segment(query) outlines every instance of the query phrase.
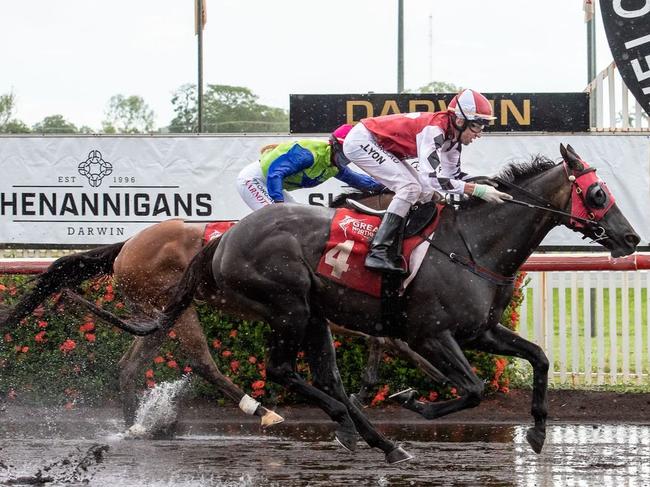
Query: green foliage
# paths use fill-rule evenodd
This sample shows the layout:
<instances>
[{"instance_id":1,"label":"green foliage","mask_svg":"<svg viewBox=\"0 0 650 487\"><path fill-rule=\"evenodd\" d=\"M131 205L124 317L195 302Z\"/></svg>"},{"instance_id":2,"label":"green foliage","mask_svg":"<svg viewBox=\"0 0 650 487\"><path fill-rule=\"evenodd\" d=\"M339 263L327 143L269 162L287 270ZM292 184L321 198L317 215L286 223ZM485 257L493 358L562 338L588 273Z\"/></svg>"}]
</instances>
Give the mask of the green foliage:
<instances>
[{"instance_id":1,"label":"green foliage","mask_svg":"<svg viewBox=\"0 0 650 487\"><path fill-rule=\"evenodd\" d=\"M457 87L455 84L441 81L433 81L425 85L409 92L416 93L458 93L461 88Z\"/></svg>"},{"instance_id":2,"label":"green foliage","mask_svg":"<svg viewBox=\"0 0 650 487\"><path fill-rule=\"evenodd\" d=\"M7 133L11 134L22 133L26 133L30 132L29 127L21 121L12 118L15 105L15 95L11 92L6 94L0 95L0 133Z\"/></svg>"},{"instance_id":3,"label":"green foliage","mask_svg":"<svg viewBox=\"0 0 650 487\"><path fill-rule=\"evenodd\" d=\"M58 296L53 297L0 338L0 400L7 398L28 403L43 401L72 407L79 403L98 403L110 399L118 399L118 362L132 340L131 336L101 322ZM266 381L266 361L265 336L270 329L264 324L228 319L205 306L199 306L198 311L212 356L220 370L247 393L268 405L297 402L301 399ZM381 403L388 394L410 386L418 389L426 400L453 397L455 389L433 384L420 372L404 361L385 355L380 370L382 384L375 398L374 404ZM182 353L176 331L171 330L167 341L147 368L141 371L141 387L153 387L157 382L174 380L191 371L191 363ZM350 392L359 390L362 371L367 361L366 342L361 338L335 337L337 361L345 387ZM488 392L507 392L509 379L506 359L486 354L471 354L471 360L480 376L485 380ZM116 314L123 315L128 311L113 287L111 280L106 278L85 283L83 288L86 298ZM28 282L26 277L0 277L0 306L13 306ZM515 329L518 320L517 308L522 300L521 288L525 278L520 275L513 301L504 314L502 323ZM212 385L196 379L193 383L193 394L225 403L224 397ZM300 351L296 368L307 380L311 379L309 368Z\"/></svg>"},{"instance_id":4,"label":"green foliage","mask_svg":"<svg viewBox=\"0 0 650 487\"><path fill-rule=\"evenodd\" d=\"M45 134L57 134L76 133L78 128L73 123L69 122L60 114L46 116L42 121L36 124L32 128L33 132Z\"/></svg>"},{"instance_id":5,"label":"green foliage","mask_svg":"<svg viewBox=\"0 0 650 487\"><path fill-rule=\"evenodd\" d=\"M288 114L286 110L257 103L258 97L248 88L235 86L208 84L203 97L203 123L205 132L226 133L259 132L288 132ZM180 87L174 94L172 99L175 115L170 124L169 131L176 133L189 133L198 131L198 99L195 85L187 84Z\"/></svg>"},{"instance_id":6,"label":"green foliage","mask_svg":"<svg viewBox=\"0 0 650 487\"><path fill-rule=\"evenodd\" d=\"M120 93L111 97L109 101L108 106L102 126L104 133L113 134L119 133L126 134L132 134L152 132L154 129L154 112L146 103L142 97L133 95L126 97Z\"/></svg>"}]
</instances>

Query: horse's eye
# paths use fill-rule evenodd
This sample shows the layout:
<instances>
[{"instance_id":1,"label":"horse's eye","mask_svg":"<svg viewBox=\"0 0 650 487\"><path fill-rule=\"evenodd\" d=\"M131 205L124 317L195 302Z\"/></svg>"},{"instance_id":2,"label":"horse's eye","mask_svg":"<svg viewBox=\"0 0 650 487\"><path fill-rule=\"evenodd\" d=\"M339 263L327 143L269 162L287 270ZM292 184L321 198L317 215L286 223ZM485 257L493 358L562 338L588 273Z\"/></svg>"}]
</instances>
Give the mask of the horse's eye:
<instances>
[{"instance_id":1,"label":"horse's eye","mask_svg":"<svg viewBox=\"0 0 650 487\"><path fill-rule=\"evenodd\" d=\"M600 209L605 207L608 201L608 196L607 192L603 189L599 183L595 183L588 188L586 197L586 201L589 206L593 208Z\"/></svg>"}]
</instances>

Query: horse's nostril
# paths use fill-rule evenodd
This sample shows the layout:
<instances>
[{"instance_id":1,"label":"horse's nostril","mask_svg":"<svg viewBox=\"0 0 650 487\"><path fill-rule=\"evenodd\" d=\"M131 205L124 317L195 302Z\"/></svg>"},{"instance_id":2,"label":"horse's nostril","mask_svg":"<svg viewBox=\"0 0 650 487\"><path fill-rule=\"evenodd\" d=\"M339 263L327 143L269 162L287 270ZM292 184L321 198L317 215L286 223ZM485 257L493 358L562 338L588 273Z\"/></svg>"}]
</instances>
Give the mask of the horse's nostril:
<instances>
[{"instance_id":1,"label":"horse's nostril","mask_svg":"<svg viewBox=\"0 0 650 487\"><path fill-rule=\"evenodd\" d=\"M625 235L625 241L635 247L639 244L641 239L640 238L636 233L630 233Z\"/></svg>"}]
</instances>

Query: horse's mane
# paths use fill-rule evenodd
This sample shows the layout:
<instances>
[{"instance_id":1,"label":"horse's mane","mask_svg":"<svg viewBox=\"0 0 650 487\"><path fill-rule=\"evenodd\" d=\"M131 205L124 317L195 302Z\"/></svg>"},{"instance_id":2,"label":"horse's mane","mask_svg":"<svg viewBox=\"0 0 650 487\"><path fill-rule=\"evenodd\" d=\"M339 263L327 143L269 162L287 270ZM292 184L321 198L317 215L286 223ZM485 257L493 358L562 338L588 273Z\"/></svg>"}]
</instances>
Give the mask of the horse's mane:
<instances>
[{"instance_id":1,"label":"horse's mane","mask_svg":"<svg viewBox=\"0 0 650 487\"><path fill-rule=\"evenodd\" d=\"M520 162L512 162L505 166L495 177L508 182L514 182L515 180L528 178L537 175L550 169L556 165L556 163L547 157L542 155L535 155L530 161Z\"/></svg>"}]
</instances>

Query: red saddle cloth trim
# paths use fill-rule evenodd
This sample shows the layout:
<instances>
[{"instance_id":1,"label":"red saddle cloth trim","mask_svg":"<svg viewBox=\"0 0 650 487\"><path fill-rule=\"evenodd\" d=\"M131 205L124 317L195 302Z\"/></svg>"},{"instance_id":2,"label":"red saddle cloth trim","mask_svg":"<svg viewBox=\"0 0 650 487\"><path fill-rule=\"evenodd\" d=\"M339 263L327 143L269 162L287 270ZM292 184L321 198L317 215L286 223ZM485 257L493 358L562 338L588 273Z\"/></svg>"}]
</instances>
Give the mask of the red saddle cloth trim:
<instances>
[{"instance_id":1,"label":"red saddle cloth trim","mask_svg":"<svg viewBox=\"0 0 650 487\"><path fill-rule=\"evenodd\" d=\"M376 232L380 221L379 217L364 214L348 209L337 209L331 225L329 238L316 270L317 273L347 287L376 297L380 297L381 287L381 274L367 269L364 263L369 248L369 244ZM424 241L421 235L428 236L432 234L437 226L442 209L440 204L436 216L419 235L412 236L404 241L403 248L403 254L407 264L414 249Z\"/></svg>"},{"instance_id":2,"label":"red saddle cloth trim","mask_svg":"<svg viewBox=\"0 0 650 487\"><path fill-rule=\"evenodd\" d=\"M213 239L221 236L233 226L238 222L235 221L219 221L215 222L209 223L205 226L204 232L203 239L203 245L205 245Z\"/></svg>"}]
</instances>

